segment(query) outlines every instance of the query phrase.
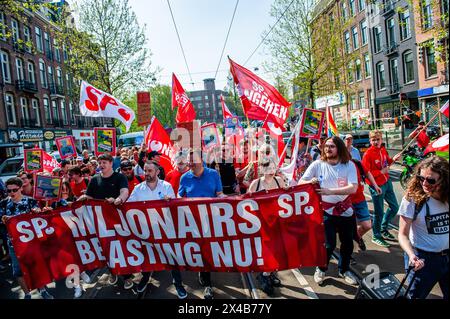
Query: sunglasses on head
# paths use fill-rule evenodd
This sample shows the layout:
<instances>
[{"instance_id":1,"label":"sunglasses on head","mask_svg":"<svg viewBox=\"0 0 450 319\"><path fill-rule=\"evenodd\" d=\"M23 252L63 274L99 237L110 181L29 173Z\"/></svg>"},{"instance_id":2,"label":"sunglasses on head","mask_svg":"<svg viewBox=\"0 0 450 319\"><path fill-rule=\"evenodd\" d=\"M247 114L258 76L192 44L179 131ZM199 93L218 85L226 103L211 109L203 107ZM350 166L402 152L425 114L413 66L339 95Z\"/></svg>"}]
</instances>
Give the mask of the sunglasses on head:
<instances>
[{"instance_id":1,"label":"sunglasses on head","mask_svg":"<svg viewBox=\"0 0 450 319\"><path fill-rule=\"evenodd\" d=\"M419 175L417 175L417 179L422 183L425 181L427 181L428 184L433 185L437 183L437 180L433 178L427 178L423 176Z\"/></svg>"},{"instance_id":2,"label":"sunglasses on head","mask_svg":"<svg viewBox=\"0 0 450 319\"><path fill-rule=\"evenodd\" d=\"M15 188L13 189L7 189L7 193L15 193L21 188Z\"/></svg>"}]
</instances>

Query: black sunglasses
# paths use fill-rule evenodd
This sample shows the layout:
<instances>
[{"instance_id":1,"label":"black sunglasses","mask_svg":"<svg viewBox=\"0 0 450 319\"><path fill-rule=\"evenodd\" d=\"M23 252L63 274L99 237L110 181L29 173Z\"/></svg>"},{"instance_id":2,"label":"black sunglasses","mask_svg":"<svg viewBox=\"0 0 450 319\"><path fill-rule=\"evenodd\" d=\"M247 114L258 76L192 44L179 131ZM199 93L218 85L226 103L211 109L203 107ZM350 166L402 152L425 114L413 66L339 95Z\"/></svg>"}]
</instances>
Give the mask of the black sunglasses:
<instances>
[{"instance_id":1,"label":"black sunglasses","mask_svg":"<svg viewBox=\"0 0 450 319\"><path fill-rule=\"evenodd\" d=\"M14 189L7 189L7 193L15 193L21 188L16 188Z\"/></svg>"},{"instance_id":2,"label":"black sunglasses","mask_svg":"<svg viewBox=\"0 0 450 319\"><path fill-rule=\"evenodd\" d=\"M437 180L433 178L427 178L420 175L417 175L417 179L422 183L426 180L428 184L433 185L435 185L437 182Z\"/></svg>"}]
</instances>

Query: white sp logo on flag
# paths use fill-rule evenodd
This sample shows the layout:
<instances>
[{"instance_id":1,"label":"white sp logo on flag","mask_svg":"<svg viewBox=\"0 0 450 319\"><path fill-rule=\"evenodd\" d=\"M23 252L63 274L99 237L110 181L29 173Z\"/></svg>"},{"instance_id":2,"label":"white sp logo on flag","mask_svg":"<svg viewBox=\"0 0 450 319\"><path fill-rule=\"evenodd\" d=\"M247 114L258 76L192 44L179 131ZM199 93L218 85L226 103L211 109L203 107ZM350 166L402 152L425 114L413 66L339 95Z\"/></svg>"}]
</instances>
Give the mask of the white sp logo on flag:
<instances>
[{"instance_id":1,"label":"white sp logo on flag","mask_svg":"<svg viewBox=\"0 0 450 319\"><path fill-rule=\"evenodd\" d=\"M188 97L187 97L186 93L182 93L184 94L176 94L175 100L176 98L177 103L179 103L181 107L185 107L186 105L189 101Z\"/></svg>"}]
</instances>

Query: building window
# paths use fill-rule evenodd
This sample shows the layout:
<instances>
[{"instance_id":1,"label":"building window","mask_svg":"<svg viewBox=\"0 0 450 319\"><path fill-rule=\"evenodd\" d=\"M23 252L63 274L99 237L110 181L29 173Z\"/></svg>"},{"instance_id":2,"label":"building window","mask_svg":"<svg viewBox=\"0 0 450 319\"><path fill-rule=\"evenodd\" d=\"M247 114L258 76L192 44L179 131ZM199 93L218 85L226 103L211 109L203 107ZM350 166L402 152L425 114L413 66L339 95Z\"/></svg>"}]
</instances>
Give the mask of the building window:
<instances>
[{"instance_id":1,"label":"building window","mask_svg":"<svg viewBox=\"0 0 450 319\"><path fill-rule=\"evenodd\" d=\"M62 99L60 103L61 105L61 111L63 122L64 125L68 125L69 123L68 124L68 119L66 111L65 101L63 100Z\"/></svg>"},{"instance_id":2,"label":"building window","mask_svg":"<svg viewBox=\"0 0 450 319\"><path fill-rule=\"evenodd\" d=\"M360 81L362 80L362 76L361 61L360 59L357 59L355 63L355 69L356 81Z\"/></svg>"},{"instance_id":3,"label":"building window","mask_svg":"<svg viewBox=\"0 0 450 319\"><path fill-rule=\"evenodd\" d=\"M45 97L43 99L43 105L45 117L45 120L47 124L52 124L52 120L51 111L49 103L49 99Z\"/></svg>"},{"instance_id":4,"label":"building window","mask_svg":"<svg viewBox=\"0 0 450 319\"><path fill-rule=\"evenodd\" d=\"M0 38L1 40L6 41L6 20L4 12L1 12L0 10Z\"/></svg>"},{"instance_id":5,"label":"building window","mask_svg":"<svg viewBox=\"0 0 450 319\"><path fill-rule=\"evenodd\" d=\"M24 26L23 33L24 31L24 40L25 42L24 47L26 52L31 53L32 42L31 37L31 32L29 27L28 26Z\"/></svg>"},{"instance_id":6,"label":"building window","mask_svg":"<svg viewBox=\"0 0 450 319\"><path fill-rule=\"evenodd\" d=\"M349 6L350 12L350 16L354 16L355 15L357 11L356 10L356 5L355 0L349 0Z\"/></svg>"},{"instance_id":7,"label":"building window","mask_svg":"<svg viewBox=\"0 0 450 319\"><path fill-rule=\"evenodd\" d=\"M353 72L354 72L352 63L350 63L347 67L347 74L349 83L353 83L354 81L354 77Z\"/></svg>"},{"instance_id":8,"label":"building window","mask_svg":"<svg viewBox=\"0 0 450 319\"><path fill-rule=\"evenodd\" d=\"M378 90L382 90L385 89L385 71L383 62L379 62L376 67L377 71L377 80Z\"/></svg>"},{"instance_id":9,"label":"building window","mask_svg":"<svg viewBox=\"0 0 450 319\"><path fill-rule=\"evenodd\" d=\"M341 9L342 19L343 17L344 21L347 20L348 16L347 11L347 5L346 1L348 0L343 0L341 3Z\"/></svg>"},{"instance_id":10,"label":"building window","mask_svg":"<svg viewBox=\"0 0 450 319\"><path fill-rule=\"evenodd\" d=\"M28 78L29 82L34 84L36 83L35 78L35 71L34 64L32 62L28 62Z\"/></svg>"},{"instance_id":11,"label":"building window","mask_svg":"<svg viewBox=\"0 0 450 319\"><path fill-rule=\"evenodd\" d=\"M16 72L17 80L19 81L23 81L24 79L24 74L23 63L22 59L18 58L16 58Z\"/></svg>"},{"instance_id":12,"label":"building window","mask_svg":"<svg viewBox=\"0 0 450 319\"><path fill-rule=\"evenodd\" d=\"M19 99L21 100L20 101L22 118L23 125L28 126L30 126L29 115L27 101L27 99L23 97Z\"/></svg>"},{"instance_id":13,"label":"building window","mask_svg":"<svg viewBox=\"0 0 450 319\"><path fill-rule=\"evenodd\" d=\"M62 49L63 47L63 57L64 61L67 61L68 59L68 55L67 50L64 44L63 43Z\"/></svg>"},{"instance_id":14,"label":"building window","mask_svg":"<svg viewBox=\"0 0 450 319\"><path fill-rule=\"evenodd\" d=\"M353 45L354 49L358 49L359 47L359 43L358 30L356 26L352 28Z\"/></svg>"},{"instance_id":15,"label":"building window","mask_svg":"<svg viewBox=\"0 0 450 319\"><path fill-rule=\"evenodd\" d=\"M357 109L356 96L354 95L353 94L350 98L350 106L351 110L355 110Z\"/></svg>"},{"instance_id":16,"label":"building window","mask_svg":"<svg viewBox=\"0 0 450 319\"><path fill-rule=\"evenodd\" d=\"M17 43L20 38L19 27L18 21L16 19L12 18L11 19L12 31L12 35L13 43Z\"/></svg>"},{"instance_id":17,"label":"building window","mask_svg":"<svg viewBox=\"0 0 450 319\"><path fill-rule=\"evenodd\" d=\"M370 57L368 53L367 52L364 56L364 60L365 76L367 78L371 77L371 64Z\"/></svg>"},{"instance_id":18,"label":"building window","mask_svg":"<svg viewBox=\"0 0 450 319\"><path fill-rule=\"evenodd\" d=\"M55 54L55 59L57 62L61 62L61 59L59 47L58 47L56 39L54 39L53 42Z\"/></svg>"},{"instance_id":19,"label":"building window","mask_svg":"<svg viewBox=\"0 0 450 319\"><path fill-rule=\"evenodd\" d=\"M399 14L400 24L400 37L402 41L411 37L411 29L410 14L409 9L405 9L404 11Z\"/></svg>"},{"instance_id":20,"label":"building window","mask_svg":"<svg viewBox=\"0 0 450 319\"><path fill-rule=\"evenodd\" d=\"M394 46L396 41L395 36L395 22L394 18L390 18L387 22L386 27L387 25L387 35L388 39L387 39L389 47L390 47Z\"/></svg>"},{"instance_id":21,"label":"building window","mask_svg":"<svg viewBox=\"0 0 450 319\"><path fill-rule=\"evenodd\" d=\"M358 99L359 97L359 108L361 109L365 109L366 107L365 101L365 97L364 92L359 92Z\"/></svg>"},{"instance_id":22,"label":"building window","mask_svg":"<svg viewBox=\"0 0 450 319\"><path fill-rule=\"evenodd\" d=\"M366 4L365 0L358 0L359 8L360 13L362 11L366 8Z\"/></svg>"},{"instance_id":23,"label":"building window","mask_svg":"<svg viewBox=\"0 0 450 319\"><path fill-rule=\"evenodd\" d=\"M434 47L430 46L426 47L425 46L426 64L426 78L437 75L437 65L435 57L435 51Z\"/></svg>"},{"instance_id":24,"label":"building window","mask_svg":"<svg viewBox=\"0 0 450 319\"><path fill-rule=\"evenodd\" d=\"M51 46L50 37L47 32L44 32L44 38L45 52L47 55L50 51L51 53Z\"/></svg>"},{"instance_id":25,"label":"building window","mask_svg":"<svg viewBox=\"0 0 450 319\"><path fill-rule=\"evenodd\" d=\"M350 35L348 31L344 33L345 45L346 52L349 53L351 52L350 39Z\"/></svg>"},{"instance_id":26,"label":"building window","mask_svg":"<svg viewBox=\"0 0 450 319\"><path fill-rule=\"evenodd\" d=\"M39 52L43 52L43 45L42 32L40 28L39 27L35 27L36 46L36 47Z\"/></svg>"},{"instance_id":27,"label":"building window","mask_svg":"<svg viewBox=\"0 0 450 319\"><path fill-rule=\"evenodd\" d=\"M206 111L206 116L210 116L210 111Z\"/></svg>"},{"instance_id":28,"label":"building window","mask_svg":"<svg viewBox=\"0 0 450 319\"><path fill-rule=\"evenodd\" d=\"M63 81L61 68L58 67L57 70L57 85L61 87L62 89L63 85Z\"/></svg>"},{"instance_id":29,"label":"building window","mask_svg":"<svg viewBox=\"0 0 450 319\"><path fill-rule=\"evenodd\" d=\"M368 44L367 22L368 21L364 20L360 23L361 33L362 46Z\"/></svg>"},{"instance_id":30,"label":"building window","mask_svg":"<svg viewBox=\"0 0 450 319\"><path fill-rule=\"evenodd\" d=\"M433 27L433 17L432 0L423 0L422 3L422 27L425 31L426 30L430 28Z\"/></svg>"},{"instance_id":31,"label":"building window","mask_svg":"<svg viewBox=\"0 0 450 319\"><path fill-rule=\"evenodd\" d=\"M381 51L382 45L382 33L381 26L377 26L373 28L374 32L374 52L377 53Z\"/></svg>"},{"instance_id":32,"label":"building window","mask_svg":"<svg viewBox=\"0 0 450 319\"><path fill-rule=\"evenodd\" d=\"M52 100L51 103L52 103L52 107L53 113L52 112L53 118L54 120L56 125L60 124L58 123L59 121L59 115L57 102L56 100Z\"/></svg>"},{"instance_id":33,"label":"building window","mask_svg":"<svg viewBox=\"0 0 450 319\"><path fill-rule=\"evenodd\" d=\"M53 71L53 67L51 66L49 66L47 67L48 77L50 87L54 85L55 83Z\"/></svg>"},{"instance_id":34,"label":"building window","mask_svg":"<svg viewBox=\"0 0 450 319\"><path fill-rule=\"evenodd\" d=\"M203 112L201 110L199 113L200 118L201 117L203 117Z\"/></svg>"},{"instance_id":35,"label":"building window","mask_svg":"<svg viewBox=\"0 0 450 319\"><path fill-rule=\"evenodd\" d=\"M71 122L74 126L76 123L76 121L73 107L73 103L71 102L69 102L69 113L71 121Z\"/></svg>"},{"instance_id":36,"label":"building window","mask_svg":"<svg viewBox=\"0 0 450 319\"><path fill-rule=\"evenodd\" d=\"M403 54L403 65L405 77L405 83L415 82L414 81L414 72L413 55L412 51L408 51Z\"/></svg>"},{"instance_id":37,"label":"building window","mask_svg":"<svg viewBox=\"0 0 450 319\"><path fill-rule=\"evenodd\" d=\"M14 97L10 94L5 94L5 103L7 118L9 126L10 125L16 125L16 115L14 103Z\"/></svg>"},{"instance_id":38,"label":"building window","mask_svg":"<svg viewBox=\"0 0 450 319\"><path fill-rule=\"evenodd\" d=\"M393 59L389 61L390 67L390 71L391 83L393 92L397 92L399 89L399 84L398 65L398 61L397 59Z\"/></svg>"},{"instance_id":39,"label":"building window","mask_svg":"<svg viewBox=\"0 0 450 319\"><path fill-rule=\"evenodd\" d=\"M48 88L48 85L46 71L46 67L44 62L41 58L39 61L39 69L41 85L44 88Z\"/></svg>"},{"instance_id":40,"label":"building window","mask_svg":"<svg viewBox=\"0 0 450 319\"><path fill-rule=\"evenodd\" d=\"M40 118L40 113L38 101L37 99L32 99L32 104L33 116L34 114L33 120L35 121L35 125L38 127L40 127L41 123Z\"/></svg>"},{"instance_id":41,"label":"building window","mask_svg":"<svg viewBox=\"0 0 450 319\"><path fill-rule=\"evenodd\" d=\"M9 54L4 51L0 51L0 59L1 65L2 77L5 83L11 83L11 75L9 61Z\"/></svg>"}]
</instances>

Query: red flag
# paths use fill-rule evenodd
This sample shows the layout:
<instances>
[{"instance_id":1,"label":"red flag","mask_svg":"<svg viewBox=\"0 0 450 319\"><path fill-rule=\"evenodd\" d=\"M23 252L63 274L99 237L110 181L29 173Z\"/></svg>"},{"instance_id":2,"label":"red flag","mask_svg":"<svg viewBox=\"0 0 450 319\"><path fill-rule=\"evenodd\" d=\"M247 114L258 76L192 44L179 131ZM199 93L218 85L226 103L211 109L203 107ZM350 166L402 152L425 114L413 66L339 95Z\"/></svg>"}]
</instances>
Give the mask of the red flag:
<instances>
[{"instance_id":1,"label":"red flag","mask_svg":"<svg viewBox=\"0 0 450 319\"><path fill-rule=\"evenodd\" d=\"M160 164L164 169L167 174L170 171L174 168L172 161L175 151L173 148L173 144L169 136L161 124L154 115L151 120L151 123L148 129L145 133L145 142L148 147L148 151L156 151L160 153Z\"/></svg>"},{"instance_id":2,"label":"red flag","mask_svg":"<svg viewBox=\"0 0 450 319\"><path fill-rule=\"evenodd\" d=\"M282 134L285 130L283 126L280 126L275 123L265 121L262 127L269 133L271 137L273 137L277 139L278 146L277 150L279 161L279 165L280 167L282 163L283 164L286 154L286 152L284 152L285 146L285 144L283 140L283 134Z\"/></svg>"},{"instance_id":3,"label":"red flag","mask_svg":"<svg viewBox=\"0 0 450 319\"><path fill-rule=\"evenodd\" d=\"M187 122L192 122L196 117L196 113L193 106L186 93L184 89L181 85L174 73L172 79L172 109L178 107L176 118L176 123Z\"/></svg>"},{"instance_id":4,"label":"red flag","mask_svg":"<svg viewBox=\"0 0 450 319\"><path fill-rule=\"evenodd\" d=\"M53 169L61 167L60 166L60 165L54 157L47 153L48 152L43 151L43 163L44 171L46 172L50 172L50 174L53 170Z\"/></svg>"},{"instance_id":5,"label":"red flag","mask_svg":"<svg viewBox=\"0 0 450 319\"><path fill-rule=\"evenodd\" d=\"M228 118L232 118L233 116L233 115L228 108L225 103L223 95L221 95L220 98L222 106L222 112L224 120Z\"/></svg>"},{"instance_id":6,"label":"red flag","mask_svg":"<svg viewBox=\"0 0 450 319\"><path fill-rule=\"evenodd\" d=\"M448 118L449 118L449 101L448 101L441 107L440 112Z\"/></svg>"},{"instance_id":7,"label":"red flag","mask_svg":"<svg viewBox=\"0 0 450 319\"><path fill-rule=\"evenodd\" d=\"M229 59L230 65L230 69L237 87L239 96L240 96L244 111L248 118L258 120L264 120L267 118L268 122L276 123L282 126L285 122L289 115L289 108L291 104L272 86L248 70Z\"/></svg>"}]
</instances>

